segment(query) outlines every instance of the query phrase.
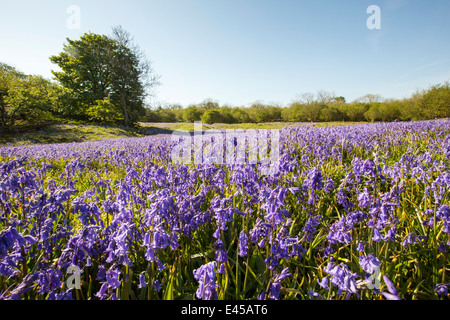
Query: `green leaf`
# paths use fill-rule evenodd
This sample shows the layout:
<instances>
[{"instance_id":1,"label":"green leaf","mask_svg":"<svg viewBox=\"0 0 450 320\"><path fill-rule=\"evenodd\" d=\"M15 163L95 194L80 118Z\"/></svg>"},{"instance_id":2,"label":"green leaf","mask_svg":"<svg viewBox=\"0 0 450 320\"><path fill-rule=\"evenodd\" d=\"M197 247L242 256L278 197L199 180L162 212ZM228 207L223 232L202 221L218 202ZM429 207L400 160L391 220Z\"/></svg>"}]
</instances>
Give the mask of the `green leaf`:
<instances>
[{"instance_id":1,"label":"green leaf","mask_svg":"<svg viewBox=\"0 0 450 320\"><path fill-rule=\"evenodd\" d=\"M171 273L164 292L163 299L166 300L174 300L174 293L173 282L174 278L172 273Z\"/></svg>"}]
</instances>

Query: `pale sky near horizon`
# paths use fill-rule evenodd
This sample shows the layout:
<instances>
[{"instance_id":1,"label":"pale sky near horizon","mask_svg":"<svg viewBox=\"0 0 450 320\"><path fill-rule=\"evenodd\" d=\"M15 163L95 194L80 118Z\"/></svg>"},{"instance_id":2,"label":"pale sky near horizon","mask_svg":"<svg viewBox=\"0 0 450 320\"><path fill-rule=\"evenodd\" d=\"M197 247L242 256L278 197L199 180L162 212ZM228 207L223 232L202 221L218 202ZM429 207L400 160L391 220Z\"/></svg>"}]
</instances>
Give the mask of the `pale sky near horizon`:
<instances>
[{"instance_id":1,"label":"pale sky near horizon","mask_svg":"<svg viewBox=\"0 0 450 320\"><path fill-rule=\"evenodd\" d=\"M292 0L148 0L144 1L28 0L0 1L0 61L12 65L26 74L39 74L47 78L52 78L51 70L58 68L49 61L50 56L60 53L67 38L77 39L86 32L110 35L112 27L120 25L131 34L152 62L155 72L161 75L161 84L157 89L154 101L187 105L211 99L221 104L247 105L256 101L286 105L303 93L324 90L351 101L368 93L381 95L386 98L402 98L435 84L450 81L450 0L349 0L343 1L321 0L310 1ZM371 4L380 7L380 29L369 29L366 23L371 14L366 11ZM66 23L73 15L66 10L72 5L80 9L79 29L70 29Z\"/></svg>"}]
</instances>

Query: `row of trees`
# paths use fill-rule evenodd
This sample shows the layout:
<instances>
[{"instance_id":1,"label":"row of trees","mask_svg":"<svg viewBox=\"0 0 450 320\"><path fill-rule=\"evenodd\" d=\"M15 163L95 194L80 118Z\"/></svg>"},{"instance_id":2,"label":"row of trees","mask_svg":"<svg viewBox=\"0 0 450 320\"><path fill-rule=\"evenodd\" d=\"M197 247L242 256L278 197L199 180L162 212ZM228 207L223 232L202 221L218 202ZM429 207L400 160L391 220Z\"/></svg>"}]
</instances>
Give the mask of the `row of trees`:
<instances>
[{"instance_id":1,"label":"row of trees","mask_svg":"<svg viewBox=\"0 0 450 320\"><path fill-rule=\"evenodd\" d=\"M289 122L315 122L348 121L357 122L366 121L370 122L381 121L408 120L419 120L450 117L450 84L446 82L415 93L411 97L402 99L384 99L379 95L368 94L349 103L341 96L336 96L325 91L320 91L315 94L309 93L304 94L287 106L283 106L259 103L255 103L248 107L219 106L217 102L207 100L201 103L183 107L179 105L159 106L146 109L146 115L140 119L146 122L185 122L202 121L206 123L253 123L282 121Z\"/></svg>"},{"instance_id":2,"label":"row of trees","mask_svg":"<svg viewBox=\"0 0 450 320\"><path fill-rule=\"evenodd\" d=\"M92 33L86 33L78 40L72 40L68 39L61 53L50 57L51 62L59 66L60 71L52 71L56 81L51 81L40 76L26 75L9 65L0 62L0 129L10 129L16 126L44 123L51 121L67 119L83 121L91 121L108 124L117 124L121 123L126 126L130 126L137 122L140 117L145 116L145 98L158 83L159 76L154 73L149 60L134 42L130 34L120 27L113 28L112 36L99 35Z\"/></svg>"}]
</instances>

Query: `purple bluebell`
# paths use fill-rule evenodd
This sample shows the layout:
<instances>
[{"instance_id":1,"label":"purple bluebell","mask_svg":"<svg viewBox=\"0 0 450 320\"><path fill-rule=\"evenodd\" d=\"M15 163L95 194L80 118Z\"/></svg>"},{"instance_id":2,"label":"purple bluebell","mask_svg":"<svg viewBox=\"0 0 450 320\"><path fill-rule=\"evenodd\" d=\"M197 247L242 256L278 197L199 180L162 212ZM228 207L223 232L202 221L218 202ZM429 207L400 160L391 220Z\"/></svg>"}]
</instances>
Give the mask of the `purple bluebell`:
<instances>
[{"instance_id":1,"label":"purple bluebell","mask_svg":"<svg viewBox=\"0 0 450 320\"><path fill-rule=\"evenodd\" d=\"M314 299L320 297L320 294L311 290L311 288L308 288L308 295L310 299Z\"/></svg>"},{"instance_id":2,"label":"purple bluebell","mask_svg":"<svg viewBox=\"0 0 450 320\"><path fill-rule=\"evenodd\" d=\"M358 242L357 249L357 251L362 252L362 253L365 252L364 245L364 243L362 242Z\"/></svg>"},{"instance_id":3,"label":"purple bluebell","mask_svg":"<svg viewBox=\"0 0 450 320\"><path fill-rule=\"evenodd\" d=\"M367 188L365 188L363 192L361 192L358 196L359 205L361 208L365 208L370 206L372 202L372 198Z\"/></svg>"},{"instance_id":4,"label":"purple bluebell","mask_svg":"<svg viewBox=\"0 0 450 320\"><path fill-rule=\"evenodd\" d=\"M153 289L157 292L158 292L162 289L162 285L160 281L159 280L155 280L153 284Z\"/></svg>"},{"instance_id":5,"label":"purple bluebell","mask_svg":"<svg viewBox=\"0 0 450 320\"><path fill-rule=\"evenodd\" d=\"M49 270L40 270L37 282L38 282L38 292L42 294L44 293L48 293L60 288L62 283L61 279L64 278L59 270L47 269Z\"/></svg>"},{"instance_id":6,"label":"purple bluebell","mask_svg":"<svg viewBox=\"0 0 450 320\"><path fill-rule=\"evenodd\" d=\"M327 277L323 277L322 280L317 282L321 288L328 290L329 289L328 284L328 279Z\"/></svg>"},{"instance_id":7,"label":"purple bluebell","mask_svg":"<svg viewBox=\"0 0 450 320\"><path fill-rule=\"evenodd\" d=\"M217 293L216 289L218 285L216 284L215 279L215 269L217 265L216 261L212 261L199 267L199 268L193 271L194 277L199 283L199 286L196 292L197 299L208 300L213 300L217 299Z\"/></svg>"},{"instance_id":8,"label":"purple bluebell","mask_svg":"<svg viewBox=\"0 0 450 320\"><path fill-rule=\"evenodd\" d=\"M249 237L247 232L241 231L239 235L239 243L238 245L239 249L239 253L238 253L240 257L244 257L247 256L248 246Z\"/></svg>"},{"instance_id":9,"label":"purple bluebell","mask_svg":"<svg viewBox=\"0 0 450 320\"><path fill-rule=\"evenodd\" d=\"M347 265L343 263L336 265L334 263L331 259L324 271L330 275L330 283L338 288L338 295L340 295L343 291L347 291L348 293L355 294L358 296L356 280L359 274L351 272Z\"/></svg>"},{"instance_id":10,"label":"purple bluebell","mask_svg":"<svg viewBox=\"0 0 450 320\"><path fill-rule=\"evenodd\" d=\"M106 282L109 288L113 290L117 289L120 285L121 284L121 280L119 279L120 275L120 271L116 268L112 268L106 271Z\"/></svg>"},{"instance_id":11,"label":"purple bluebell","mask_svg":"<svg viewBox=\"0 0 450 320\"><path fill-rule=\"evenodd\" d=\"M145 288L147 285L145 278L145 273L146 273L145 271L143 272L139 275L139 281L138 288Z\"/></svg>"},{"instance_id":12,"label":"purple bluebell","mask_svg":"<svg viewBox=\"0 0 450 320\"><path fill-rule=\"evenodd\" d=\"M335 186L333 179L331 178L332 177L328 178L325 182L324 188L323 188L325 192L330 193L334 190Z\"/></svg>"},{"instance_id":13,"label":"purple bluebell","mask_svg":"<svg viewBox=\"0 0 450 320\"><path fill-rule=\"evenodd\" d=\"M315 216L308 218L308 219L302 231L304 231L306 234L306 240L309 242L311 242L313 238L313 235L316 231L317 226L321 225L320 224L320 220L318 219L324 219L320 216Z\"/></svg>"},{"instance_id":14,"label":"purple bluebell","mask_svg":"<svg viewBox=\"0 0 450 320\"><path fill-rule=\"evenodd\" d=\"M50 292L48 296L47 300L73 300L72 291L72 289L69 289L61 293Z\"/></svg>"},{"instance_id":15,"label":"purple bluebell","mask_svg":"<svg viewBox=\"0 0 450 320\"><path fill-rule=\"evenodd\" d=\"M435 289L434 292L439 296L447 297L448 295L448 288L450 285L450 283L444 284L440 283L442 284L437 284Z\"/></svg>"},{"instance_id":16,"label":"purple bluebell","mask_svg":"<svg viewBox=\"0 0 450 320\"><path fill-rule=\"evenodd\" d=\"M9 227L0 231L0 257L4 256L6 255L8 250L12 249L13 246L16 241L19 245L24 245L26 242L25 238L19 233L15 227Z\"/></svg>"},{"instance_id":17,"label":"purple bluebell","mask_svg":"<svg viewBox=\"0 0 450 320\"><path fill-rule=\"evenodd\" d=\"M269 290L269 299L275 300L279 300L281 291L281 282L292 274L289 272L289 268L284 268L280 273L276 273L272 279L271 282Z\"/></svg>"},{"instance_id":18,"label":"purple bluebell","mask_svg":"<svg viewBox=\"0 0 450 320\"><path fill-rule=\"evenodd\" d=\"M389 292L381 292L384 297L389 300L401 300L401 298L400 298L397 290L391 280L385 275L383 275L383 279Z\"/></svg>"},{"instance_id":19,"label":"purple bluebell","mask_svg":"<svg viewBox=\"0 0 450 320\"><path fill-rule=\"evenodd\" d=\"M383 238L381 234L377 228L374 228L373 230L373 234L372 241L377 242L379 242L383 240Z\"/></svg>"},{"instance_id":20,"label":"purple bluebell","mask_svg":"<svg viewBox=\"0 0 450 320\"><path fill-rule=\"evenodd\" d=\"M228 261L228 259L227 252L223 243L219 238L213 245L213 246L215 250L215 257L216 261L220 263L224 263Z\"/></svg>"}]
</instances>

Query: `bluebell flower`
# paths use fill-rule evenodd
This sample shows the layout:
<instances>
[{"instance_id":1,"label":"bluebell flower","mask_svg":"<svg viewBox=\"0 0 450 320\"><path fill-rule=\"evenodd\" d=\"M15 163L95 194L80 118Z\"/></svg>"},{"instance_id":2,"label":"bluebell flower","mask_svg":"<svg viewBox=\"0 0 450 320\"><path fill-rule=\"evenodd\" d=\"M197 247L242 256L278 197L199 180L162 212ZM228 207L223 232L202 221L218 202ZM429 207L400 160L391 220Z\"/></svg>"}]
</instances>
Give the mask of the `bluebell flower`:
<instances>
[{"instance_id":1,"label":"bluebell flower","mask_svg":"<svg viewBox=\"0 0 450 320\"><path fill-rule=\"evenodd\" d=\"M108 288L108 284L106 282L102 284L99 291L98 292L93 295L102 301L107 295L106 293Z\"/></svg>"},{"instance_id":2,"label":"bluebell flower","mask_svg":"<svg viewBox=\"0 0 450 320\"><path fill-rule=\"evenodd\" d=\"M11 290L10 294L14 300L20 299L20 296L25 293L33 289L34 287L33 283L36 281L39 276L39 273L35 272L37 273L29 273L23 278L21 283L12 290Z\"/></svg>"},{"instance_id":3,"label":"bluebell flower","mask_svg":"<svg viewBox=\"0 0 450 320\"><path fill-rule=\"evenodd\" d=\"M106 276L106 270L104 266L103 265L99 265L98 267L97 274L95 279L99 281L104 280Z\"/></svg>"},{"instance_id":4,"label":"bluebell flower","mask_svg":"<svg viewBox=\"0 0 450 320\"><path fill-rule=\"evenodd\" d=\"M15 242L16 242L21 246L27 243L27 242L23 236L19 233L15 227L8 226L7 228L0 231L0 257L7 255L7 251L13 248ZM30 240L35 238L29 237L28 238L26 238Z\"/></svg>"},{"instance_id":5,"label":"bluebell flower","mask_svg":"<svg viewBox=\"0 0 450 320\"><path fill-rule=\"evenodd\" d=\"M72 289L69 289L61 293L50 292L47 298L47 300L73 300L72 293Z\"/></svg>"},{"instance_id":6,"label":"bluebell flower","mask_svg":"<svg viewBox=\"0 0 450 320\"><path fill-rule=\"evenodd\" d=\"M357 249L357 251L361 252L365 252L364 245L364 243L362 242L358 242Z\"/></svg>"},{"instance_id":7,"label":"bluebell flower","mask_svg":"<svg viewBox=\"0 0 450 320\"><path fill-rule=\"evenodd\" d=\"M322 280L317 282L319 285L321 287L327 290L328 290L329 286L328 288L328 279L327 277L323 277Z\"/></svg>"},{"instance_id":8,"label":"bluebell flower","mask_svg":"<svg viewBox=\"0 0 450 320\"><path fill-rule=\"evenodd\" d=\"M118 269L110 269L106 271L106 281L108 285L108 289L109 288L113 290L117 289L120 285L121 284L121 280L119 280L120 272Z\"/></svg>"},{"instance_id":9,"label":"bluebell flower","mask_svg":"<svg viewBox=\"0 0 450 320\"><path fill-rule=\"evenodd\" d=\"M158 292L162 289L162 285L159 280L155 280L153 284L153 289L157 292Z\"/></svg>"},{"instance_id":10,"label":"bluebell flower","mask_svg":"<svg viewBox=\"0 0 450 320\"><path fill-rule=\"evenodd\" d=\"M217 273L221 274L225 274L226 270L225 265L225 263L221 263L219 269L218 268Z\"/></svg>"},{"instance_id":11,"label":"bluebell flower","mask_svg":"<svg viewBox=\"0 0 450 320\"><path fill-rule=\"evenodd\" d=\"M249 237L247 232L241 231L239 237L239 245L238 243L239 249L239 255L240 257L244 257L247 256L248 245Z\"/></svg>"},{"instance_id":12,"label":"bluebell flower","mask_svg":"<svg viewBox=\"0 0 450 320\"><path fill-rule=\"evenodd\" d=\"M39 272L38 281L39 286L38 291L40 293L48 293L60 288L62 283L60 279L62 276L61 272L58 270L49 269L47 270L42 270Z\"/></svg>"},{"instance_id":13,"label":"bluebell flower","mask_svg":"<svg viewBox=\"0 0 450 320\"><path fill-rule=\"evenodd\" d=\"M194 277L199 283L199 286L196 292L197 299L209 300L213 300L217 299L217 294L216 287L218 286L215 281L215 268L218 264L214 261L213 261L199 267L199 268L193 271Z\"/></svg>"},{"instance_id":14,"label":"bluebell flower","mask_svg":"<svg viewBox=\"0 0 450 320\"><path fill-rule=\"evenodd\" d=\"M139 275L139 281L138 288L144 288L148 285L147 284L145 280L145 274L146 272L145 271L143 272Z\"/></svg>"},{"instance_id":15,"label":"bluebell flower","mask_svg":"<svg viewBox=\"0 0 450 320\"><path fill-rule=\"evenodd\" d=\"M450 284L450 283L446 283L448 284L437 284L435 289L434 291L438 296L442 296L447 297L448 295L448 288Z\"/></svg>"},{"instance_id":16,"label":"bluebell flower","mask_svg":"<svg viewBox=\"0 0 450 320\"><path fill-rule=\"evenodd\" d=\"M309 242L311 242L313 237L314 232L315 233L317 226L321 225L320 224L320 222L319 218L323 218L320 216L309 217L302 231L306 232L306 240Z\"/></svg>"},{"instance_id":17,"label":"bluebell flower","mask_svg":"<svg viewBox=\"0 0 450 320\"><path fill-rule=\"evenodd\" d=\"M383 238L380 233L378 229L376 228L373 229L373 234L372 241L377 242L379 242L383 240Z\"/></svg>"},{"instance_id":18,"label":"bluebell flower","mask_svg":"<svg viewBox=\"0 0 450 320\"><path fill-rule=\"evenodd\" d=\"M416 234L414 233L409 233L406 237L404 241L403 241L401 245L405 247L408 244L413 244L417 243L416 236Z\"/></svg>"},{"instance_id":19,"label":"bluebell flower","mask_svg":"<svg viewBox=\"0 0 450 320\"><path fill-rule=\"evenodd\" d=\"M353 294L359 295L357 291L357 287L356 283L357 273L352 273L348 267L348 266L342 263L338 265L335 265L332 259L324 270L327 273L331 276L330 281L331 284L338 287L338 294L340 295L342 291L346 291Z\"/></svg>"},{"instance_id":20,"label":"bluebell flower","mask_svg":"<svg viewBox=\"0 0 450 320\"><path fill-rule=\"evenodd\" d=\"M334 182L332 178L328 178L325 183L324 187L324 191L328 193L330 193L335 187L335 186Z\"/></svg>"},{"instance_id":21,"label":"bluebell flower","mask_svg":"<svg viewBox=\"0 0 450 320\"><path fill-rule=\"evenodd\" d=\"M310 289L312 288L308 288L308 294L310 299L314 299L321 296L320 295L320 294L316 292L314 292Z\"/></svg>"},{"instance_id":22,"label":"bluebell flower","mask_svg":"<svg viewBox=\"0 0 450 320\"><path fill-rule=\"evenodd\" d=\"M276 300L278 300L281 292L281 284L276 282L272 282L269 289L269 299Z\"/></svg>"},{"instance_id":23,"label":"bluebell flower","mask_svg":"<svg viewBox=\"0 0 450 320\"><path fill-rule=\"evenodd\" d=\"M370 254L366 256L360 256L359 261L360 259L360 265L363 270L367 273L371 275L376 271L379 270L381 263L379 259Z\"/></svg>"},{"instance_id":24,"label":"bluebell flower","mask_svg":"<svg viewBox=\"0 0 450 320\"><path fill-rule=\"evenodd\" d=\"M358 196L359 205L361 208L365 208L371 205L372 201L372 197L366 187L363 192L361 192Z\"/></svg>"},{"instance_id":25,"label":"bluebell flower","mask_svg":"<svg viewBox=\"0 0 450 320\"><path fill-rule=\"evenodd\" d=\"M280 273L276 273L272 279L271 282L269 290L270 292L269 298L273 300L278 300L281 292L281 282L292 274L289 272L289 268L284 268Z\"/></svg>"},{"instance_id":26,"label":"bluebell flower","mask_svg":"<svg viewBox=\"0 0 450 320\"><path fill-rule=\"evenodd\" d=\"M385 241L391 241L395 242L395 238L397 230L397 229L396 225L393 225L388 231L383 239Z\"/></svg>"},{"instance_id":27,"label":"bluebell flower","mask_svg":"<svg viewBox=\"0 0 450 320\"><path fill-rule=\"evenodd\" d=\"M389 292L381 292L384 297L389 300L401 300L401 299L398 294L398 292L391 280L385 275L383 275L383 279Z\"/></svg>"},{"instance_id":28,"label":"bluebell flower","mask_svg":"<svg viewBox=\"0 0 450 320\"><path fill-rule=\"evenodd\" d=\"M170 237L166 231L158 225L153 231L153 240L152 247L156 249L163 249L169 246L170 244Z\"/></svg>"},{"instance_id":29,"label":"bluebell flower","mask_svg":"<svg viewBox=\"0 0 450 320\"><path fill-rule=\"evenodd\" d=\"M227 262L228 260L227 252L222 241L219 238L213 245L213 246L215 250L215 258L217 262L222 263Z\"/></svg>"},{"instance_id":30,"label":"bluebell flower","mask_svg":"<svg viewBox=\"0 0 450 320\"><path fill-rule=\"evenodd\" d=\"M317 190L321 190L323 186L322 184L323 178L320 169L313 167L307 174L307 176L304 182L304 185L309 188L307 189Z\"/></svg>"}]
</instances>

